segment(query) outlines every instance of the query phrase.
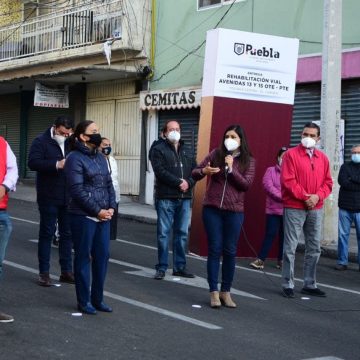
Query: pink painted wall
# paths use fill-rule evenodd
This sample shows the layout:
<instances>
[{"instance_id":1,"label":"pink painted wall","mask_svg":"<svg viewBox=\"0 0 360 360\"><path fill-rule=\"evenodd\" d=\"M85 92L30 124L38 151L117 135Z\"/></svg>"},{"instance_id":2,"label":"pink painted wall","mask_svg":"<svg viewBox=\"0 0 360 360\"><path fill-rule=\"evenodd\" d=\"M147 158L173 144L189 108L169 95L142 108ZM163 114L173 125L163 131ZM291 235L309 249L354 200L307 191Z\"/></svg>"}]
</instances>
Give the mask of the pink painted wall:
<instances>
[{"instance_id":1,"label":"pink painted wall","mask_svg":"<svg viewBox=\"0 0 360 360\"><path fill-rule=\"evenodd\" d=\"M321 69L322 59L320 55L312 56L300 58L298 60L297 74L296 81L298 83L318 82L321 81ZM342 57L342 79L360 78L360 49L355 51L343 52Z\"/></svg>"}]
</instances>

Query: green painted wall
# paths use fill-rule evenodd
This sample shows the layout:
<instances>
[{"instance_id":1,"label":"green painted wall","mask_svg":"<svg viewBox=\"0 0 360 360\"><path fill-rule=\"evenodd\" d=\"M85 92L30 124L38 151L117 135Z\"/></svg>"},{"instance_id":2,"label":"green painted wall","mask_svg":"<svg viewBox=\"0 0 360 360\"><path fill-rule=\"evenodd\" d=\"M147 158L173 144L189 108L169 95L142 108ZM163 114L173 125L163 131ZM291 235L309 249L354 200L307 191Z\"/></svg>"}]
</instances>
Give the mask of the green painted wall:
<instances>
[{"instance_id":1,"label":"green painted wall","mask_svg":"<svg viewBox=\"0 0 360 360\"><path fill-rule=\"evenodd\" d=\"M215 27L219 21L229 9L229 5L197 11L197 0L156 0L155 56L154 60L155 68L155 73L150 86L152 90L163 89L185 86L197 86L201 84L204 55L206 31ZM220 27L267 34L290 37L300 38L300 54L320 53L322 49L323 5L323 0L246 0L242 2L235 3L217 27ZM360 47L360 29L358 17L360 13L360 0L343 0L343 48L349 48Z\"/></svg>"}]
</instances>

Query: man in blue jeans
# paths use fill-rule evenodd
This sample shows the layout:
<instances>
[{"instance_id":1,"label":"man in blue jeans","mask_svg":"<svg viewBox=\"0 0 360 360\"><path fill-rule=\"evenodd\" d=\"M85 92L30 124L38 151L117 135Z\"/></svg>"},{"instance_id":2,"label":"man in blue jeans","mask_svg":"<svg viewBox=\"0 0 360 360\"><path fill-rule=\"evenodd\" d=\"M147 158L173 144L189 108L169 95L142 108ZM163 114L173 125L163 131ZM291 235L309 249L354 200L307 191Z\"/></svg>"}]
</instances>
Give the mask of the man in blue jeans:
<instances>
[{"instance_id":1,"label":"man in blue jeans","mask_svg":"<svg viewBox=\"0 0 360 360\"><path fill-rule=\"evenodd\" d=\"M351 152L351 161L342 165L338 177L338 181L340 188L338 202L339 210L338 245L338 257L335 269L340 271L347 270L348 262L348 247L350 231L352 222L354 222L356 231L358 246L358 262L360 265L360 144L352 147Z\"/></svg>"},{"instance_id":2,"label":"man in blue jeans","mask_svg":"<svg viewBox=\"0 0 360 360\"><path fill-rule=\"evenodd\" d=\"M38 285L48 287L52 285L49 273L50 269L50 257L52 240L55 232L56 222L58 223L59 235L59 259L61 270L60 281L74 284L74 277L72 269L72 242L70 228L70 222L67 207L69 199L66 188L66 180L64 171L65 159L69 151L68 142L68 138L71 134L74 125L72 119L66 116L60 116L55 121L54 125L49 128L42 134L35 138L30 148L28 161L28 165L30 169L37 172L36 183L38 208L40 213L40 221L38 251L39 269L39 274Z\"/></svg>"},{"instance_id":3,"label":"man in blue jeans","mask_svg":"<svg viewBox=\"0 0 360 360\"><path fill-rule=\"evenodd\" d=\"M188 230L190 215L190 206L192 195L192 188L195 183L194 179L191 177L191 173L196 164L194 157L185 148L184 143L180 138L180 124L175 120L168 120L162 130L164 140L155 145L151 151L151 162L156 177L155 194L155 204L157 212L157 232L158 262L156 266L156 273L154 278L161 281L165 276L166 271L168 267L168 255L171 232L173 236L173 275L191 278L195 276L186 270L186 251L188 236Z\"/></svg>"},{"instance_id":4,"label":"man in blue jeans","mask_svg":"<svg viewBox=\"0 0 360 360\"><path fill-rule=\"evenodd\" d=\"M18 178L18 170L15 156L10 147L4 138L0 137L0 277L2 272L2 263L4 259L7 245L9 240L12 229L12 225L7 211L8 197L8 192L15 190L16 183ZM13 322L14 320L13 316L0 312L0 323L6 323Z\"/></svg>"}]
</instances>

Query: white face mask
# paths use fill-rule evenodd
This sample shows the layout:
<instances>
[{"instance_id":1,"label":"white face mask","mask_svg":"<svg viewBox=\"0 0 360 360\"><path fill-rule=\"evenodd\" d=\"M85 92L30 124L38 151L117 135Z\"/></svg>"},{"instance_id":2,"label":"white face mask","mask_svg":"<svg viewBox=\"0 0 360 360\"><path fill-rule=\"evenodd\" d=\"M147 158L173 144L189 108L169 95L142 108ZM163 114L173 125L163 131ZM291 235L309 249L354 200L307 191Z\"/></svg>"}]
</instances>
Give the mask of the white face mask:
<instances>
[{"instance_id":1,"label":"white face mask","mask_svg":"<svg viewBox=\"0 0 360 360\"><path fill-rule=\"evenodd\" d=\"M278 165L281 166L282 162L282 158L279 158L278 161Z\"/></svg>"},{"instance_id":2,"label":"white face mask","mask_svg":"<svg viewBox=\"0 0 360 360\"><path fill-rule=\"evenodd\" d=\"M226 140L225 138L224 144L227 150L229 151L233 151L237 149L238 149L239 145L239 144L237 140L231 138L227 138Z\"/></svg>"},{"instance_id":3,"label":"white face mask","mask_svg":"<svg viewBox=\"0 0 360 360\"><path fill-rule=\"evenodd\" d=\"M64 144L66 140L67 139L63 136L59 135L54 135L53 138L60 146Z\"/></svg>"},{"instance_id":4,"label":"white face mask","mask_svg":"<svg viewBox=\"0 0 360 360\"><path fill-rule=\"evenodd\" d=\"M310 149L310 148L314 148L316 144L316 142L313 138L309 137L305 137L301 139L301 143L305 148Z\"/></svg>"},{"instance_id":5,"label":"white face mask","mask_svg":"<svg viewBox=\"0 0 360 360\"><path fill-rule=\"evenodd\" d=\"M173 130L175 131L170 131L167 136L167 138L170 142L175 143L176 143L180 140L181 134L180 136L180 132Z\"/></svg>"}]
</instances>

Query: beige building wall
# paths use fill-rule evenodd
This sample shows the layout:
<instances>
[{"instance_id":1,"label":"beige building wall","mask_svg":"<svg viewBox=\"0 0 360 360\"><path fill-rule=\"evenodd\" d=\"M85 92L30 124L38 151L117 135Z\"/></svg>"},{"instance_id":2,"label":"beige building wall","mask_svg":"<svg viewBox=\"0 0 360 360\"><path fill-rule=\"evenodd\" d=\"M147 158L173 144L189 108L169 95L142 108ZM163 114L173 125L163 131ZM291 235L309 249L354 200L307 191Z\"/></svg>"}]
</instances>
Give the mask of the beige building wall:
<instances>
[{"instance_id":1,"label":"beige building wall","mask_svg":"<svg viewBox=\"0 0 360 360\"><path fill-rule=\"evenodd\" d=\"M126 82L117 80L105 82L88 84L87 91L86 119L95 121L100 128L101 135L111 140L113 150L112 154L116 159L119 171L119 177L121 194L130 195L139 195L141 142L141 113L139 105L139 96L135 94L135 81L130 81Z\"/></svg>"}]
</instances>

